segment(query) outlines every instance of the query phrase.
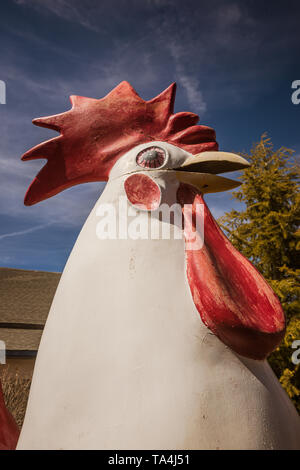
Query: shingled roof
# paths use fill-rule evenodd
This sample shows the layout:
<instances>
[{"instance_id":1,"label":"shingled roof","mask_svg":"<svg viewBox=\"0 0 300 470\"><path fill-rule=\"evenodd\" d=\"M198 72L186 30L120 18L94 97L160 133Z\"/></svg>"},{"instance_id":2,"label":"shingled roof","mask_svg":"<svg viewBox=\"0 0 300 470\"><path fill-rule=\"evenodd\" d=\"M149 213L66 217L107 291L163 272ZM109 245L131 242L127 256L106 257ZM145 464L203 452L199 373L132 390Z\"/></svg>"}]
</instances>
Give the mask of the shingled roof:
<instances>
[{"instance_id":1,"label":"shingled roof","mask_svg":"<svg viewBox=\"0 0 300 470\"><path fill-rule=\"evenodd\" d=\"M38 349L41 336L61 274L57 273L34 271L30 271L6 268L0 268L0 340L5 341L7 354L7 357L16 356L35 356Z\"/></svg>"}]
</instances>

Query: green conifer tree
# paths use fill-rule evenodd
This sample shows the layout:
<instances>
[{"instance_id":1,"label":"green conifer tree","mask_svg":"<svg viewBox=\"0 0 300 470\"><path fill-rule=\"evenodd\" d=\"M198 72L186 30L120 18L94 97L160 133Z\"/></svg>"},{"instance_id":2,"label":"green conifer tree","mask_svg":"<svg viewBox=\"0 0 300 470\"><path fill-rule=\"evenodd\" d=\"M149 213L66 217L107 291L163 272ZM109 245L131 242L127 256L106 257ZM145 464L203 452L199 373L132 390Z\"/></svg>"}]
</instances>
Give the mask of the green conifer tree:
<instances>
[{"instance_id":1,"label":"green conifer tree","mask_svg":"<svg viewBox=\"0 0 300 470\"><path fill-rule=\"evenodd\" d=\"M219 219L219 224L235 247L242 253L255 265L272 287L280 299L287 318L287 331L284 340L280 346L269 358L269 362L280 381L300 412L300 366L292 363L292 345L295 340L300 340L300 286L299 282L300 266L299 260L300 236L299 224L300 218L299 166L293 156L294 151L283 147L275 151L269 138L264 134L259 142L254 145L249 155L240 154L250 162L251 166L243 171L240 177L242 184L237 191L233 192L233 197L243 204L243 211L232 210Z\"/></svg>"}]
</instances>

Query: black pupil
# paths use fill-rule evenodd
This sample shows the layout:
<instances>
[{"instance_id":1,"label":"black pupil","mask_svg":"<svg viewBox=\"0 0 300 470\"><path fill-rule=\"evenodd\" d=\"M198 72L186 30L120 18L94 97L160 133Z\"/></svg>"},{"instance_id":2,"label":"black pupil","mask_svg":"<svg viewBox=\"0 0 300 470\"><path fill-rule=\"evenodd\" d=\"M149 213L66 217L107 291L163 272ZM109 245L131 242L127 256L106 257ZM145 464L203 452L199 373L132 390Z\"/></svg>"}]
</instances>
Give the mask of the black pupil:
<instances>
[{"instance_id":1,"label":"black pupil","mask_svg":"<svg viewBox=\"0 0 300 470\"><path fill-rule=\"evenodd\" d=\"M158 156L158 154L156 150L151 150L149 151L144 154L144 158L145 160L150 161L155 160Z\"/></svg>"}]
</instances>

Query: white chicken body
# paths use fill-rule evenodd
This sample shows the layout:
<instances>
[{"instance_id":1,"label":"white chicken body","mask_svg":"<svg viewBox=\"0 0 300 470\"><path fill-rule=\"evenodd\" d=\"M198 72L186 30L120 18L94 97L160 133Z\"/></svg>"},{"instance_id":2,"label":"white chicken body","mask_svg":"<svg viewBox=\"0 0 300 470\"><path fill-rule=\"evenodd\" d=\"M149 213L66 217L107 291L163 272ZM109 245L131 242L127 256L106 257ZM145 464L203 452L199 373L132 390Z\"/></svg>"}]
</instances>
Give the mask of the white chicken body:
<instances>
[{"instance_id":1,"label":"white chicken body","mask_svg":"<svg viewBox=\"0 0 300 470\"><path fill-rule=\"evenodd\" d=\"M299 445L300 428L298 415L266 361L256 361L236 355L205 327L193 302L186 276L184 246L184 240L165 239L125 240L99 240L95 234L99 218L96 211L100 203L113 204L117 213L120 196L124 195L124 177L117 177L109 182L83 228L66 266L49 315L37 359L27 412L18 447L22 449L296 449ZM178 184L170 173L166 196L171 200L175 196ZM149 219L149 213L142 211L140 217Z\"/></svg>"}]
</instances>

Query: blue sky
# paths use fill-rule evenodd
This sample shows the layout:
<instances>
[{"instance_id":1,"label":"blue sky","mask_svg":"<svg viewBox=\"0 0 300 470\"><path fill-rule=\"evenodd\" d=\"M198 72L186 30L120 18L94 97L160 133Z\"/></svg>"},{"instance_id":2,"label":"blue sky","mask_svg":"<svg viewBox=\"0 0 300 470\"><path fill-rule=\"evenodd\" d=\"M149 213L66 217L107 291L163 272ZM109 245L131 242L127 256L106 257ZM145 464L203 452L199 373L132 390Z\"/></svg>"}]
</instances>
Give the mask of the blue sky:
<instances>
[{"instance_id":1,"label":"blue sky","mask_svg":"<svg viewBox=\"0 0 300 470\"><path fill-rule=\"evenodd\" d=\"M31 118L60 113L70 108L69 95L73 94L101 98L123 80L128 80L145 100L152 98L174 81L178 84L175 111L191 111L200 115L200 123L215 127L221 151L248 151L266 130L276 146L288 146L300 154L300 136L299 131L300 107L291 103L291 83L300 78L300 27L300 3L296 1L277 2L198 0L80 0L2 0L0 6L1 20L0 43L0 79L7 83L7 104L0 106L1 139L0 144L0 266L61 271L83 224L103 188L102 182L78 186L33 207L24 207L23 198L29 184L42 165L42 161L22 163L19 157L29 148L55 135L52 131L32 126ZM213 214L217 217L236 206L229 192L206 197Z\"/></svg>"}]
</instances>

